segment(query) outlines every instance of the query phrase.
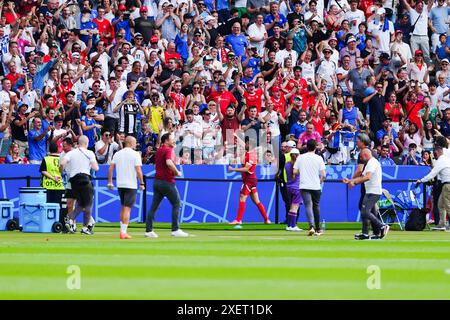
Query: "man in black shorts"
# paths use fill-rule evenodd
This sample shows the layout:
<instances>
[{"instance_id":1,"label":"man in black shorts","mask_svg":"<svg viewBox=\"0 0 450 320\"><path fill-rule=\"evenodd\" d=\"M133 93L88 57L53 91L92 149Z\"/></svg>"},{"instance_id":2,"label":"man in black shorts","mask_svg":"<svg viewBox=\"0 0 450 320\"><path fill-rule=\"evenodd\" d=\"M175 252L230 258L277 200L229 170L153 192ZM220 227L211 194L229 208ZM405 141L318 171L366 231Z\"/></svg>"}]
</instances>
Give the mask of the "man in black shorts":
<instances>
[{"instance_id":1,"label":"man in black shorts","mask_svg":"<svg viewBox=\"0 0 450 320\"><path fill-rule=\"evenodd\" d=\"M137 177L140 184L140 190L145 190L142 169L142 162L139 153L135 151L136 145L136 139L131 136L125 137L124 148L115 154L111 162L108 173L108 189L112 190L114 185L112 180L114 168L116 168L116 180L121 203L120 220L120 239L131 239L132 237L127 233L127 229L129 222L131 210L135 203L137 191L136 183Z\"/></svg>"}]
</instances>

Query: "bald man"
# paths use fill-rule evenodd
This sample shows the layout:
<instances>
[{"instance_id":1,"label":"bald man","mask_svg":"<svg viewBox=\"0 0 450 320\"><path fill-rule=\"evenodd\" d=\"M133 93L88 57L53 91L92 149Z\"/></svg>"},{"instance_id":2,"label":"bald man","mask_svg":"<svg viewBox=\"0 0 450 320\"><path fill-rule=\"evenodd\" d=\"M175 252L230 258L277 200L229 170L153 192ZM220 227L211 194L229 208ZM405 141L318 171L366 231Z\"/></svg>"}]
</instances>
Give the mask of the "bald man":
<instances>
[{"instance_id":1,"label":"bald man","mask_svg":"<svg viewBox=\"0 0 450 320\"><path fill-rule=\"evenodd\" d=\"M78 142L79 146L66 154L62 159L60 163L60 172L66 171L69 178L74 199L76 199L76 205L74 210L68 214L68 219L66 222L66 227L69 233L75 233L76 228L74 222L77 216L82 212L84 212L84 225L81 231L81 234L86 235L93 235L93 226L88 224L93 222L92 215L92 210L94 193L94 189L91 182L91 169L98 171L99 167L94 153L87 149L89 142L89 138L83 135L79 137Z\"/></svg>"},{"instance_id":2,"label":"bald man","mask_svg":"<svg viewBox=\"0 0 450 320\"><path fill-rule=\"evenodd\" d=\"M352 188L358 184L364 184L366 192L363 198L361 208L362 229L362 233L356 234L355 237L356 240L383 239L387 234L389 230L389 226L384 224L379 220L377 215L376 204L382 193L382 171L381 166L378 160L372 156L372 152L367 147L361 151L360 155L362 162L366 163L365 167L360 176L352 179L344 178L343 182L347 184ZM369 236L369 225L372 224L373 235Z\"/></svg>"},{"instance_id":3,"label":"bald man","mask_svg":"<svg viewBox=\"0 0 450 320\"><path fill-rule=\"evenodd\" d=\"M114 168L116 168L116 182L121 203L120 220L120 239L131 239L132 237L127 233L127 229L129 222L131 210L136 201L137 187L136 180L139 179L139 188L142 192L145 188L142 171L142 163L140 154L135 151L136 145L136 139L132 136L126 136L124 143L124 148L114 155L109 168L108 175L108 189L112 190L114 186L113 183L113 176Z\"/></svg>"}]
</instances>

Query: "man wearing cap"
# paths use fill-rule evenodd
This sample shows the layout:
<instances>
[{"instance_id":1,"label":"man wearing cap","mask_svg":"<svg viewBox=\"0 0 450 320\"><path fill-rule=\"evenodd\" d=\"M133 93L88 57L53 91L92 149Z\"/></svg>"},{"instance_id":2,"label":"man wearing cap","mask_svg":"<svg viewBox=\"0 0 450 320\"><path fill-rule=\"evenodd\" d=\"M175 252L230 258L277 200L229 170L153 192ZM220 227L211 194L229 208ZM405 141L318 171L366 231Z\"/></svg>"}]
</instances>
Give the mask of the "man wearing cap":
<instances>
[{"instance_id":1,"label":"man wearing cap","mask_svg":"<svg viewBox=\"0 0 450 320\"><path fill-rule=\"evenodd\" d=\"M331 56L333 52L330 46L326 45L324 47L322 51L324 55L324 58L320 63L317 70L316 77L317 77L316 82L320 84L320 79L324 79L327 81L327 85L326 90L327 90L331 89L333 85L333 81L332 76L336 76L335 75L337 69L337 65L331 58Z\"/></svg>"},{"instance_id":2,"label":"man wearing cap","mask_svg":"<svg viewBox=\"0 0 450 320\"><path fill-rule=\"evenodd\" d=\"M409 45L403 41L404 33L403 35L403 30L399 29L395 31L395 39L392 43L390 48L391 54L392 59L394 63L395 70L396 72L398 68L403 67L412 59L411 49Z\"/></svg>"},{"instance_id":3,"label":"man wearing cap","mask_svg":"<svg viewBox=\"0 0 450 320\"><path fill-rule=\"evenodd\" d=\"M351 0L350 3L350 10L345 13L344 18L345 19L349 21L350 25L350 32L354 35L356 35L359 31L359 24L366 21L365 16L363 11L358 9L358 0Z\"/></svg>"},{"instance_id":4,"label":"man wearing cap","mask_svg":"<svg viewBox=\"0 0 450 320\"><path fill-rule=\"evenodd\" d=\"M390 53L389 45L394 36L395 32L393 23L386 18L386 12L384 8L380 8L376 11L376 15L380 18L378 19L373 19L371 23L368 26L368 34L374 37L373 45L380 52Z\"/></svg>"},{"instance_id":5,"label":"man wearing cap","mask_svg":"<svg viewBox=\"0 0 450 320\"><path fill-rule=\"evenodd\" d=\"M140 17L134 20L134 26L133 31L135 39L136 41L136 33L138 33L143 37L143 41L144 43L148 43L153 33L154 27L154 23L153 18L149 17L148 16L148 7L146 6L141 6L139 11L140 15Z\"/></svg>"},{"instance_id":6,"label":"man wearing cap","mask_svg":"<svg viewBox=\"0 0 450 320\"><path fill-rule=\"evenodd\" d=\"M181 29L181 22L179 18L174 11L174 5L167 1L162 5L163 11L158 14L157 19L155 23L155 28L161 28L162 37L170 42L174 40L179 29Z\"/></svg>"},{"instance_id":7,"label":"man wearing cap","mask_svg":"<svg viewBox=\"0 0 450 320\"><path fill-rule=\"evenodd\" d=\"M118 32L121 28L125 30L125 40L127 41L131 41L131 29L133 25L134 27L134 21L132 16L130 15L128 19L125 19L125 13L127 9L125 5L121 4L118 9L119 9L116 15L117 16L112 19L112 25L117 36L119 35ZM122 37L122 35L119 36Z\"/></svg>"},{"instance_id":8,"label":"man wearing cap","mask_svg":"<svg viewBox=\"0 0 450 320\"><path fill-rule=\"evenodd\" d=\"M341 62L344 56L349 56L350 58L350 68L352 69L356 68L356 58L360 57L360 51L356 46L356 39L354 36L350 36L347 41L347 46L341 49L339 55Z\"/></svg>"},{"instance_id":9,"label":"man wearing cap","mask_svg":"<svg viewBox=\"0 0 450 320\"><path fill-rule=\"evenodd\" d=\"M411 20L412 25L411 46L411 51L414 52L420 48L423 52L425 62L429 64L430 58L430 53L428 33L429 13L433 7L434 1L429 1L426 8L422 0L418 0L414 9L412 8L406 0L402 0L403 5L409 13Z\"/></svg>"},{"instance_id":10,"label":"man wearing cap","mask_svg":"<svg viewBox=\"0 0 450 320\"><path fill-rule=\"evenodd\" d=\"M95 108L95 104L91 104L86 106L86 114L82 116L80 120L77 119L77 123L79 123L83 132L83 135L89 138L88 146L88 150L95 151L95 145L97 133L97 130L101 129L102 126L94 119L96 109Z\"/></svg>"}]
</instances>

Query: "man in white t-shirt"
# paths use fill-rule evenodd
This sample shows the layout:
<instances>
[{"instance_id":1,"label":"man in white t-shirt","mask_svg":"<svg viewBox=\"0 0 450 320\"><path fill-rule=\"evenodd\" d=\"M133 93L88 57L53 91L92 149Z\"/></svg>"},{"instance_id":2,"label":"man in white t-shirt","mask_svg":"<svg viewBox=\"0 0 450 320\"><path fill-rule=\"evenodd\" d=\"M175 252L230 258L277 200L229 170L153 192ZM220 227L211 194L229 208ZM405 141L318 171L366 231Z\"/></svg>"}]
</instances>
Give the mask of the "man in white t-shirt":
<instances>
[{"instance_id":1,"label":"man in white t-shirt","mask_svg":"<svg viewBox=\"0 0 450 320\"><path fill-rule=\"evenodd\" d=\"M260 113L259 119L262 123L266 125L267 131L270 132L271 141L273 146L278 146L280 142L279 143L280 133L280 124L284 124L286 121L281 114L278 109L278 112L274 111L274 105L271 99L266 101L266 110Z\"/></svg>"},{"instance_id":2,"label":"man in white t-shirt","mask_svg":"<svg viewBox=\"0 0 450 320\"><path fill-rule=\"evenodd\" d=\"M300 155L297 159L294 165L294 175L300 174L300 191L305 204L306 211L310 227L309 226L308 236L314 235L318 236L322 235L323 231L320 226L320 210L319 205L321 194L321 184L325 180L326 174L325 164L322 158L314 153L318 143L312 139L307 142L307 153Z\"/></svg>"},{"instance_id":3,"label":"man in white t-shirt","mask_svg":"<svg viewBox=\"0 0 450 320\"><path fill-rule=\"evenodd\" d=\"M112 181L114 168L116 168L116 183L121 202L120 221L120 239L131 239L132 237L127 233L127 229L129 222L131 210L136 201L137 187L136 180L139 179L140 187L141 191L145 190L145 186L142 171L142 163L140 154L135 151L136 145L136 139L132 136L125 137L124 148L116 153L113 158L108 173L108 189L112 190L114 186Z\"/></svg>"},{"instance_id":4,"label":"man in white t-shirt","mask_svg":"<svg viewBox=\"0 0 450 320\"><path fill-rule=\"evenodd\" d=\"M202 149L202 140L201 140L203 132L202 126L198 122L194 121L194 115L193 110L189 109L185 111L186 121L181 128L180 136L184 137L183 138L182 146L183 148L183 152L190 152L192 164L194 161L194 157L195 149Z\"/></svg>"},{"instance_id":5,"label":"man in white t-shirt","mask_svg":"<svg viewBox=\"0 0 450 320\"><path fill-rule=\"evenodd\" d=\"M66 223L67 230L71 233L75 233L75 229L74 222L77 216L82 212L84 212L84 224L80 234L87 235L92 235L93 233L88 227L92 217L92 209L94 193L94 189L91 182L90 170L98 171L99 167L93 152L87 149L89 142L89 138L83 135L79 137L78 142L79 147L67 153L61 161L60 164L60 172L62 172L66 169L71 185L73 196L76 200L76 204L75 208L68 216L68 220Z\"/></svg>"},{"instance_id":6,"label":"man in white t-shirt","mask_svg":"<svg viewBox=\"0 0 450 320\"><path fill-rule=\"evenodd\" d=\"M386 12L384 8L380 8L375 12L379 19L374 19L369 23L368 28L368 34L374 37L373 44L375 48L377 48L379 53L386 53L390 54L390 44L394 37L395 31L393 23L386 18Z\"/></svg>"},{"instance_id":7,"label":"man in white t-shirt","mask_svg":"<svg viewBox=\"0 0 450 320\"><path fill-rule=\"evenodd\" d=\"M354 235L356 240L379 239L383 239L387 234L389 230L389 226L382 223L378 216L376 204L382 193L382 171L381 166L378 160L372 156L372 152L367 147L360 152L361 160L366 163L361 176L351 179L344 178L343 182L351 188L358 184L364 183L366 192L363 199L361 209L362 229L362 233ZM369 225L372 224L374 234L369 237Z\"/></svg>"},{"instance_id":8,"label":"man in white t-shirt","mask_svg":"<svg viewBox=\"0 0 450 320\"><path fill-rule=\"evenodd\" d=\"M366 21L365 16L363 11L358 9L358 0L351 0L350 3L350 10L345 13L344 18L348 20L351 27L349 32L355 35L359 32L359 24Z\"/></svg>"},{"instance_id":9,"label":"man in white t-shirt","mask_svg":"<svg viewBox=\"0 0 450 320\"><path fill-rule=\"evenodd\" d=\"M105 130L102 135L101 139L95 143L95 153L97 160L99 164L111 164L112 158L115 153L119 150L119 145L114 141L113 140L113 136L110 131Z\"/></svg>"},{"instance_id":10,"label":"man in white t-shirt","mask_svg":"<svg viewBox=\"0 0 450 320\"><path fill-rule=\"evenodd\" d=\"M248 33L250 42L250 45L256 47L260 56L264 56L264 46L265 42L268 38L268 36L266 28L263 22L264 18L262 14L258 14L255 19L255 23L251 24L248 29Z\"/></svg>"}]
</instances>

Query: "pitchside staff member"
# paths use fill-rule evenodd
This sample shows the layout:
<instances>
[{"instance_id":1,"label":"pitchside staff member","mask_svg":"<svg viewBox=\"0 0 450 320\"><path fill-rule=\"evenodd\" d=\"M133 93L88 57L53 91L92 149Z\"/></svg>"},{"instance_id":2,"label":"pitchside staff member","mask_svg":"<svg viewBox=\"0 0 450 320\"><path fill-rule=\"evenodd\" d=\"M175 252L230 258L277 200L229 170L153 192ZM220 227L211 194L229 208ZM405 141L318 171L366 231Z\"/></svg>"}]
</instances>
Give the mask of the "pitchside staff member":
<instances>
[{"instance_id":1,"label":"pitchside staff member","mask_svg":"<svg viewBox=\"0 0 450 320\"><path fill-rule=\"evenodd\" d=\"M130 239L132 238L127 232L130 216L130 212L136 201L137 188L136 185L136 179L138 178L140 182L140 190L145 190L142 172L142 161L139 153L135 151L136 145L136 139L130 135L124 140L125 147L114 155L108 173L108 189L112 190L114 186L112 181L114 168L116 168L117 178L116 176L117 186L121 202L120 221L120 239Z\"/></svg>"},{"instance_id":2,"label":"pitchside staff member","mask_svg":"<svg viewBox=\"0 0 450 320\"><path fill-rule=\"evenodd\" d=\"M440 146L435 145L434 152L435 159L438 159L434 162L434 166L431 172L423 178L416 181L416 187L421 183L429 181L437 176L442 186L442 190L440 194L438 202L439 214L440 216L438 225L431 230L445 231L446 229L445 223L447 214L450 214L450 158L444 155L444 149Z\"/></svg>"},{"instance_id":3,"label":"pitchside staff member","mask_svg":"<svg viewBox=\"0 0 450 320\"><path fill-rule=\"evenodd\" d=\"M173 134L167 133L161 136L161 146L157 151L155 158L155 170L156 170L153 187L153 201L146 222L146 230L145 237L156 238L159 236L153 231L153 225L156 211L157 211L162 200L167 197L172 206L172 236L181 237L187 237L188 234L179 229L180 199L178 191L175 184L174 176L181 176L181 171L180 173L174 163L175 158L174 149L176 142Z\"/></svg>"},{"instance_id":4,"label":"pitchside staff member","mask_svg":"<svg viewBox=\"0 0 450 320\"><path fill-rule=\"evenodd\" d=\"M93 233L88 227L92 217L92 210L94 190L91 182L91 178L90 174L91 170L98 171L99 167L93 152L87 149L89 142L88 137L81 135L78 140L79 147L69 152L62 160L60 166L60 172L63 172L66 167L74 198L76 199L76 205L74 211L68 215L69 219L66 224L67 230L71 233L75 233L74 221L79 214L83 211L84 213L84 224L81 233L87 235L92 235Z\"/></svg>"},{"instance_id":5,"label":"pitchside staff member","mask_svg":"<svg viewBox=\"0 0 450 320\"><path fill-rule=\"evenodd\" d=\"M49 145L49 154L41 161L40 171L42 175L42 187L47 190L47 203L56 203L61 205L61 200L65 190L63 182L62 176L59 170L60 160L57 146L55 142L51 142Z\"/></svg>"},{"instance_id":6,"label":"pitchside staff member","mask_svg":"<svg viewBox=\"0 0 450 320\"><path fill-rule=\"evenodd\" d=\"M379 239L383 239L387 234L389 230L389 226L381 223L377 216L377 209L375 206L382 193L382 173L381 166L378 160L373 157L371 152L368 148L361 150L360 157L362 161L367 162L361 176L352 179L344 178L343 182L349 185L350 189L356 185L364 183L365 187L365 195L364 195L361 207L362 233L354 235L356 240ZM369 226L371 222L374 234L369 237Z\"/></svg>"},{"instance_id":7,"label":"pitchside staff member","mask_svg":"<svg viewBox=\"0 0 450 320\"><path fill-rule=\"evenodd\" d=\"M300 192L304 202L307 215L310 227L309 226L308 237L313 235L318 236L324 234L320 227L320 210L319 206L321 194L321 183L325 180L326 174L325 170L326 170L323 158L316 154L315 153L317 142L312 139L307 141L307 153L300 155L297 159L294 165L294 175L300 175Z\"/></svg>"}]
</instances>

